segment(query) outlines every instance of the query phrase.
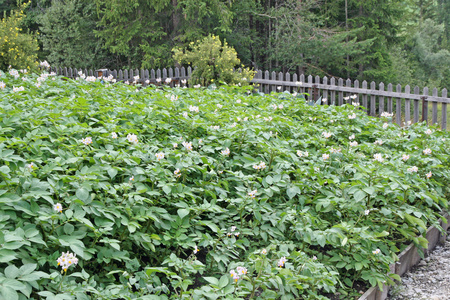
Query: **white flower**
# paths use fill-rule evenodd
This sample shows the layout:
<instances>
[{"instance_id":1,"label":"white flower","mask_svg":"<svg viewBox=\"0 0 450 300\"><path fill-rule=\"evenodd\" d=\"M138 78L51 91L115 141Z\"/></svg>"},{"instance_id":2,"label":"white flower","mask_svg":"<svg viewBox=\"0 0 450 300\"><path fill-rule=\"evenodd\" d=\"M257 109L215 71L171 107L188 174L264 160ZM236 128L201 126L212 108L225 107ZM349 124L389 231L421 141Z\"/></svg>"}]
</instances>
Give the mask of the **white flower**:
<instances>
[{"instance_id":1,"label":"white flower","mask_svg":"<svg viewBox=\"0 0 450 300\"><path fill-rule=\"evenodd\" d=\"M298 150L297 153L298 156L301 157L308 157L309 155L308 151L302 151Z\"/></svg>"},{"instance_id":2,"label":"white flower","mask_svg":"<svg viewBox=\"0 0 450 300\"><path fill-rule=\"evenodd\" d=\"M201 85L199 84L192 86L197 89L201 87Z\"/></svg>"},{"instance_id":3,"label":"white flower","mask_svg":"<svg viewBox=\"0 0 450 300\"><path fill-rule=\"evenodd\" d=\"M425 132L425 134L430 135L432 134L432 130L431 129L427 129Z\"/></svg>"},{"instance_id":4,"label":"white flower","mask_svg":"<svg viewBox=\"0 0 450 300\"><path fill-rule=\"evenodd\" d=\"M379 249L377 249L371 252L375 255L376 255L380 253L382 251Z\"/></svg>"},{"instance_id":5,"label":"white flower","mask_svg":"<svg viewBox=\"0 0 450 300\"><path fill-rule=\"evenodd\" d=\"M178 144L177 143L173 143L173 147L176 148L178 147Z\"/></svg>"},{"instance_id":6,"label":"white flower","mask_svg":"<svg viewBox=\"0 0 450 300\"><path fill-rule=\"evenodd\" d=\"M347 96L348 97L344 97L344 100L347 101L351 98Z\"/></svg>"},{"instance_id":7,"label":"white flower","mask_svg":"<svg viewBox=\"0 0 450 300\"><path fill-rule=\"evenodd\" d=\"M405 154L404 155L403 153L402 158L403 161L407 161L410 157L409 155Z\"/></svg>"},{"instance_id":8,"label":"white flower","mask_svg":"<svg viewBox=\"0 0 450 300\"><path fill-rule=\"evenodd\" d=\"M145 80L145 83L148 84L150 83L150 80L146 79L148 80Z\"/></svg>"},{"instance_id":9,"label":"white flower","mask_svg":"<svg viewBox=\"0 0 450 300\"><path fill-rule=\"evenodd\" d=\"M247 272L247 268L238 266L236 269L237 273L240 274L244 275L247 274L248 270Z\"/></svg>"},{"instance_id":10,"label":"white flower","mask_svg":"<svg viewBox=\"0 0 450 300\"><path fill-rule=\"evenodd\" d=\"M276 109L279 107L275 104L272 104L273 109L277 110Z\"/></svg>"},{"instance_id":11,"label":"white flower","mask_svg":"<svg viewBox=\"0 0 450 300\"><path fill-rule=\"evenodd\" d=\"M352 102L352 105L356 107L357 107L361 104L358 102Z\"/></svg>"},{"instance_id":12,"label":"white flower","mask_svg":"<svg viewBox=\"0 0 450 300\"><path fill-rule=\"evenodd\" d=\"M159 160L164 159L165 155L163 152L159 152L161 153L156 153L155 155L158 161L161 161Z\"/></svg>"},{"instance_id":13,"label":"white flower","mask_svg":"<svg viewBox=\"0 0 450 300\"><path fill-rule=\"evenodd\" d=\"M383 112L381 115L381 117L384 117L388 118L393 117L393 113Z\"/></svg>"},{"instance_id":14,"label":"white flower","mask_svg":"<svg viewBox=\"0 0 450 300\"><path fill-rule=\"evenodd\" d=\"M198 106L194 106L190 105L189 110L192 112L197 112L198 114L199 110L199 107Z\"/></svg>"},{"instance_id":15,"label":"white flower","mask_svg":"<svg viewBox=\"0 0 450 300\"><path fill-rule=\"evenodd\" d=\"M116 132L112 132L111 135L112 138L114 139L118 138L118 136Z\"/></svg>"},{"instance_id":16,"label":"white flower","mask_svg":"<svg viewBox=\"0 0 450 300\"><path fill-rule=\"evenodd\" d=\"M287 260L286 257L281 257L277 264L278 267L283 267Z\"/></svg>"},{"instance_id":17,"label":"white flower","mask_svg":"<svg viewBox=\"0 0 450 300\"><path fill-rule=\"evenodd\" d=\"M432 150L428 148L424 150L423 149L423 154L428 155L430 155L432 152Z\"/></svg>"},{"instance_id":18,"label":"white flower","mask_svg":"<svg viewBox=\"0 0 450 300\"><path fill-rule=\"evenodd\" d=\"M283 86L277 86L277 90L279 90L280 91L282 87Z\"/></svg>"},{"instance_id":19,"label":"white flower","mask_svg":"<svg viewBox=\"0 0 450 300\"><path fill-rule=\"evenodd\" d=\"M183 115L184 118L187 118L188 116L188 112L184 112Z\"/></svg>"},{"instance_id":20,"label":"white flower","mask_svg":"<svg viewBox=\"0 0 450 300\"><path fill-rule=\"evenodd\" d=\"M367 211L366 209L364 213L366 214L364 215L369 215L370 211L369 209Z\"/></svg>"},{"instance_id":21,"label":"white flower","mask_svg":"<svg viewBox=\"0 0 450 300\"><path fill-rule=\"evenodd\" d=\"M60 203L56 203L53 207L54 210L61 213L62 211L62 205Z\"/></svg>"},{"instance_id":22,"label":"white flower","mask_svg":"<svg viewBox=\"0 0 450 300\"><path fill-rule=\"evenodd\" d=\"M220 126L216 126L218 125L214 126L211 126L211 128L215 130L219 130L220 128Z\"/></svg>"},{"instance_id":23,"label":"white flower","mask_svg":"<svg viewBox=\"0 0 450 300\"><path fill-rule=\"evenodd\" d=\"M261 161L259 165L254 165L253 168L257 170L264 169L266 168L266 166L265 162L263 162Z\"/></svg>"},{"instance_id":24,"label":"white flower","mask_svg":"<svg viewBox=\"0 0 450 300\"><path fill-rule=\"evenodd\" d=\"M61 267L64 272L67 272L67 269L72 265L77 265L78 261L78 259L75 254L69 252L65 253L63 252L61 256L57 259L58 265L58 266L62 266Z\"/></svg>"},{"instance_id":25,"label":"white flower","mask_svg":"<svg viewBox=\"0 0 450 300\"><path fill-rule=\"evenodd\" d=\"M33 169L35 166L33 162L29 163L31 164L26 164L26 168L30 170L30 171L33 170Z\"/></svg>"},{"instance_id":26,"label":"white flower","mask_svg":"<svg viewBox=\"0 0 450 300\"><path fill-rule=\"evenodd\" d=\"M186 79L182 79L181 82L184 86L187 82L187 80Z\"/></svg>"},{"instance_id":27,"label":"white flower","mask_svg":"<svg viewBox=\"0 0 450 300\"><path fill-rule=\"evenodd\" d=\"M230 273L231 276L236 283L240 278L238 274L233 270L231 270Z\"/></svg>"},{"instance_id":28,"label":"white flower","mask_svg":"<svg viewBox=\"0 0 450 300\"><path fill-rule=\"evenodd\" d=\"M171 95L170 100L173 102L177 100L178 100L178 96L174 95Z\"/></svg>"},{"instance_id":29,"label":"white flower","mask_svg":"<svg viewBox=\"0 0 450 300\"><path fill-rule=\"evenodd\" d=\"M332 147L331 146L330 153L340 153L341 151L341 149L340 148L336 148L336 149Z\"/></svg>"},{"instance_id":30,"label":"white flower","mask_svg":"<svg viewBox=\"0 0 450 300\"><path fill-rule=\"evenodd\" d=\"M17 92L24 91L25 90L23 86L19 86L21 87L13 87L13 92Z\"/></svg>"},{"instance_id":31,"label":"white flower","mask_svg":"<svg viewBox=\"0 0 450 300\"><path fill-rule=\"evenodd\" d=\"M432 177L432 173L430 170L430 172L426 174L427 179L431 178Z\"/></svg>"},{"instance_id":32,"label":"white flower","mask_svg":"<svg viewBox=\"0 0 450 300\"><path fill-rule=\"evenodd\" d=\"M223 105L219 104L217 104L217 106L219 109L223 107Z\"/></svg>"},{"instance_id":33,"label":"white flower","mask_svg":"<svg viewBox=\"0 0 450 300\"><path fill-rule=\"evenodd\" d=\"M376 145L380 145L380 147L383 143L384 142L380 139L377 140L373 143Z\"/></svg>"},{"instance_id":34,"label":"white flower","mask_svg":"<svg viewBox=\"0 0 450 300\"><path fill-rule=\"evenodd\" d=\"M185 148L186 150L191 151L192 151L192 143L190 142L182 142L182 144Z\"/></svg>"},{"instance_id":35,"label":"white flower","mask_svg":"<svg viewBox=\"0 0 450 300\"><path fill-rule=\"evenodd\" d=\"M407 171L411 173L416 172L418 172L418 167L414 166L412 167L407 169Z\"/></svg>"},{"instance_id":36,"label":"white flower","mask_svg":"<svg viewBox=\"0 0 450 300\"><path fill-rule=\"evenodd\" d=\"M323 160L325 160L329 159L329 154L323 154L322 156Z\"/></svg>"},{"instance_id":37,"label":"white flower","mask_svg":"<svg viewBox=\"0 0 450 300\"><path fill-rule=\"evenodd\" d=\"M161 82L161 78L157 78L156 81L158 83L160 83Z\"/></svg>"},{"instance_id":38,"label":"white flower","mask_svg":"<svg viewBox=\"0 0 450 300\"><path fill-rule=\"evenodd\" d=\"M317 260L317 257L315 255L311 258L314 260Z\"/></svg>"},{"instance_id":39,"label":"white flower","mask_svg":"<svg viewBox=\"0 0 450 300\"><path fill-rule=\"evenodd\" d=\"M221 154L225 156L229 156L230 155L230 151L228 147L226 149L221 151Z\"/></svg>"},{"instance_id":40,"label":"white flower","mask_svg":"<svg viewBox=\"0 0 450 300\"><path fill-rule=\"evenodd\" d=\"M347 117L350 119L355 119L356 118L356 114L354 113L350 115Z\"/></svg>"},{"instance_id":41,"label":"white flower","mask_svg":"<svg viewBox=\"0 0 450 300\"><path fill-rule=\"evenodd\" d=\"M86 79L86 81L91 82L95 82L96 80L97 79L93 76L87 76ZM127 82L124 83L129 84Z\"/></svg>"},{"instance_id":42,"label":"white flower","mask_svg":"<svg viewBox=\"0 0 450 300\"><path fill-rule=\"evenodd\" d=\"M255 190L252 191L247 194L252 198L255 198L255 196L257 192L256 188Z\"/></svg>"},{"instance_id":43,"label":"white flower","mask_svg":"<svg viewBox=\"0 0 450 300\"><path fill-rule=\"evenodd\" d=\"M235 231L237 227L235 226L231 226L231 230L230 228L231 232L234 232Z\"/></svg>"},{"instance_id":44,"label":"white flower","mask_svg":"<svg viewBox=\"0 0 450 300\"><path fill-rule=\"evenodd\" d=\"M296 81L295 84L297 86L301 86L304 84L302 82L298 81Z\"/></svg>"},{"instance_id":45,"label":"white flower","mask_svg":"<svg viewBox=\"0 0 450 300\"><path fill-rule=\"evenodd\" d=\"M323 132L322 135L323 136L326 138L327 138L331 137L331 133L329 132Z\"/></svg>"},{"instance_id":46,"label":"white flower","mask_svg":"<svg viewBox=\"0 0 450 300\"><path fill-rule=\"evenodd\" d=\"M350 98L352 99L356 99L357 97L357 95L355 94L353 95L351 95Z\"/></svg>"},{"instance_id":47,"label":"white flower","mask_svg":"<svg viewBox=\"0 0 450 300\"><path fill-rule=\"evenodd\" d=\"M165 81L166 84L170 84L172 80L171 78L166 78Z\"/></svg>"},{"instance_id":48,"label":"white flower","mask_svg":"<svg viewBox=\"0 0 450 300\"><path fill-rule=\"evenodd\" d=\"M0 81L0 89L4 89L6 86L6 84L2 81Z\"/></svg>"},{"instance_id":49,"label":"white flower","mask_svg":"<svg viewBox=\"0 0 450 300\"><path fill-rule=\"evenodd\" d=\"M388 123L384 123L382 127L384 129L388 128L389 124Z\"/></svg>"},{"instance_id":50,"label":"white flower","mask_svg":"<svg viewBox=\"0 0 450 300\"><path fill-rule=\"evenodd\" d=\"M374 159L375 160L381 162L385 161L384 160L382 156L382 154L378 153L373 155Z\"/></svg>"},{"instance_id":51,"label":"white flower","mask_svg":"<svg viewBox=\"0 0 450 300\"><path fill-rule=\"evenodd\" d=\"M278 104L278 109L283 109L283 105L281 103L279 106Z\"/></svg>"},{"instance_id":52,"label":"white flower","mask_svg":"<svg viewBox=\"0 0 450 300\"><path fill-rule=\"evenodd\" d=\"M350 146L353 147L354 147L358 146L358 142L356 141L352 141L354 142L350 142Z\"/></svg>"},{"instance_id":53,"label":"white flower","mask_svg":"<svg viewBox=\"0 0 450 300\"><path fill-rule=\"evenodd\" d=\"M131 143L137 144L138 143L138 139L136 135L135 134L131 134L131 133L127 135L127 140Z\"/></svg>"},{"instance_id":54,"label":"white flower","mask_svg":"<svg viewBox=\"0 0 450 300\"><path fill-rule=\"evenodd\" d=\"M355 139L355 135L353 133L350 137L349 135L349 140L351 140Z\"/></svg>"},{"instance_id":55,"label":"white flower","mask_svg":"<svg viewBox=\"0 0 450 300\"><path fill-rule=\"evenodd\" d=\"M235 101L237 102L236 103L240 104L241 102L241 100L239 99Z\"/></svg>"},{"instance_id":56,"label":"white flower","mask_svg":"<svg viewBox=\"0 0 450 300\"><path fill-rule=\"evenodd\" d=\"M92 143L93 142L91 137L85 137L87 138L83 138L81 141L83 144L88 145Z\"/></svg>"},{"instance_id":57,"label":"white flower","mask_svg":"<svg viewBox=\"0 0 450 300\"><path fill-rule=\"evenodd\" d=\"M196 244L194 247L193 253L194 255L199 252L199 250Z\"/></svg>"},{"instance_id":58,"label":"white flower","mask_svg":"<svg viewBox=\"0 0 450 300\"><path fill-rule=\"evenodd\" d=\"M326 103L327 102L327 98L323 98L322 101L324 103Z\"/></svg>"},{"instance_id":59,"label":"white flower","mask_svg":"<svg viewBox=\"0 0 450 300\"><path fill-rule=\"evenodd\" d=\"M50 68L50 64L45 60L42 62L40 62L40 66L46 68Z\"/></svg>"},{"instance_id":60,"label":"white flower","mask_svg":"<svg viewBox=\"0 0 450 300\"><path fill-rule=\"evenodd\" d=\"M174 172L174 174L176 177L180 177L181 176L180 169L177 168Z\"/></svg>"}]
</instances>

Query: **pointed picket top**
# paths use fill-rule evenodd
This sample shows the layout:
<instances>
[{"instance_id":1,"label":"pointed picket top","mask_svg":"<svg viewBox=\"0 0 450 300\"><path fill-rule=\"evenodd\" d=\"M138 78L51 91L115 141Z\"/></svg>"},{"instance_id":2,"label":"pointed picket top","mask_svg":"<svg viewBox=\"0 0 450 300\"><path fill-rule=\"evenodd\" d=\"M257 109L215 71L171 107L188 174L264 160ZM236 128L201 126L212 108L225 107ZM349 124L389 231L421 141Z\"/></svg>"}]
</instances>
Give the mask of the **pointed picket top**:
<instances>
[{"instance_id":1,"label":"pointed picket top","mask_svg":"<svg viewBox=\"0 0 450 300\"><path fill-rule=\"evenodd\" d=\"M276 72L274 70L271 74L271 79L273 80L277 80L276 76Z\"/></svg>"},{"instance_id":2,"label":"pointed picket top","mask_svg":"<svg viewBox=\"0 0 450 300\"><path fill-rule=\"evenodd\" d=\"M320 76L315 76L315 84L320 84L321 82Z\"/></svg>"},{"instance_id":3,"label":"pointed picket top","mask_svg":"<svg viewBox=\"0 0 450 300\"><path fill-rule=\"evenodd\" d=\"M299 81L303 83L305 82L305 78L304 74L301 74L300 76L300 80Z\"/></svg>"},{"instance_id":4,"label":"pointed picket top","mask_svg":"<svg viewBox=\"0 0 450 300\"><path fill-rule=\"evenodd\" d=\"M437 97L438 95L438 91L436 87L435 87L432 92L432 96L433 96Z\"/></svg>"},{"instance_id":5,"label":"pointed picket top","mask_svg":"<svg viewBox=\"0 0 450 300\"><path fill-rule=\"evenodd\" d=\"M379 90L382 91L384 91L385 86L383 82L380 82L379 86Z\"/></svg>"},{"instance_id":6,"label":"pointed picket top","mask_svg":"<svg viewBox=\"0 0 450 300\"><path fill-rule=\"evenodd\" d=\"M335 79L333 76L330 81L330 85L335 86L336 85L335 80Z\"/></svg>"},{"instance_id":7,"label":"pointed picket top","mask_svg":"<svg viewBox=\"0 0 450 300\"><path fill-rule=\"evenodd\" d=\"M269 80L270 78L270 74L268 70L267 69L264 73L264 79Z\"/></svg>"},{"instance_id":8,"label":"pointed picket top","mask_svg":"<svg viewBox=\"0 0 450 300\"><path fill-rule=\"evenodd\" d=\"M324 76L323 79L323 84L326 85L327 85L328 81L328 77L326 76Z\"/></svg>"},{"instance_id":9,"label":"pointed picket top","mask_svg":"<svg viewBox=\"0 0 450 300\"><path fill-rule=\"evenodd\" d=\"M149 75L149 71L147 68L144 72L144 77L147 81L148 80L150 79Z\"/></svg>"},{"instance_id":10,"label":"pointed picket top","mask_svg":"<svg viewBox=\"0 0 450 300\"><path fill-rule=\"evenodd\" d=\"M164 79L168 77L167 74L167 69L165 68L163 68L162 73L162 78Z\"/></svg>"},{"instance_id":11,"label":"pointed picket top","mask_svg":"<svg viewBox=\"0 0 450 300\"><path fill-rule=\"evenodd\" d=\"M285 81L290 82L291 81L290 76L289 72L288 74L287 72L285 75Z\"/></svg>"},{"instance_id":12,"label":"pointed picket top","mask_svg":"<svg viewBox=\"0 0 450 300\"><path fill-rule=\"evenodd\" d=\"M340 78L338 80L338 86L343 86L343 80L344 79Z\"/></svg>"},{"instance_id":13,"label":"pointed picket top","mask_svg":"<svg viewBox=\"0 0 450 300\"><path fill-rule=\"evenodd\" d=\"M129 76L130 79L134 80L134 76L135 76L133 69L130 69Z\"/></svg>"},{"instance_id":14,"label":"pointed picket top","mask_svg":"<svg viewBox=\"0 0 450 300\"><path fill-rule=\"evenodd\" d=\"M75 74L74 78L75 77L78 77L79 75L78 76L78 72L77 68L74 68L74 70L73 74Z\"/></svg>"},{"instance_id":15,"label":"pointed picket top","mask_svg":"<svg viewBox=\"0 0 450 300\"><path fill-rule=\"evenodd\" d=\"M298 81L298 75L295 73L294 72L292 79L292 80L294 83Z\"/></svg>"},{"instance_id":16,"label":"pointed picket top","mask_svg":"<svg viewBox=\"0 0 450 300\"><path fill-rule=\"evenodd\" d=\"M442 97L445 98L447 97L448 90L445 88L442 90Z\"/></svg>"},{"instance_id":17,"label":"pointed picket top","mask_svg":"<svg viewBox=\"0 0 450 300\"><path fill-rule=\"evenodd\" d=\"M423 95L428 96L429 95L429 91L428 87L424 87L423 91Z\"/></svg>"},{"instance_id":18,"label":"pointed picket top","mask_svg":"<svg viewBox=\"0 0 450 300\"><path fill-rule=\"evenodd\" d=\"M359 88L359 80L355 80L354 82L354 86L355 88ZM358 96L359 98L359 93Z\"/></svg>"},{"instance_id":19,"label":"pointed picket top","mask_svg":"<svg viewBox=\"0 0 450 300\"><path fill-rule=\"evenodd\" d=\"M407 85L405 87L405 92L406 94L410 94L410 87L411 86Z\"/></svg>"},{"instance_id":20,"label":"pointed picket top","mask_svg":"<svg viewBox=\"0 0 450 300\"><path fill-rule=\"evenodd\" d=\"M186 71L185 67L182 67L181 70L181 77L186 77Z\"/></svg>"},{"instance_id":21,"label":"pointed picket top","mask_svg":"<svg viewBox=\"0 0 450 300\"><path fill-rule=\"evenodd\" d=\"M141 69L140 72L140 77L141 81L145 81L145 77L146 79L145 74L145 73L144 69Z\"/></svg>"},{"instance_id":22,"label":"pointed picket top","mask_svg":"<svg viewBox=\"0 0 450 300\"><path fill-rule=\"evenodd\" d=\"M308 83L311 84L313 83L313 79L312 75L310 75L306 78L308 78Z\"/></svg>"},{"instance_id":23,"label":"pointed picket top","mask_svg":"<svg viewBox=\"0 0 450 300\"><path fill-rule=\"evenodd\" d=\"M122 78L126 81L127 81L129 77L128 70L125 69L123 73L124 78Z\"/></svg>"},{"instance_id":24,"label":"pointed picket top","mask_svg":"<svg viewBox=\"0 0 450 300\"><path fill-rule=\"evenodd\" d=\"M123 71L121 70L119 70L118 75L118 80L123 80Z\"/></svg>"},{"instance_id":25,"label":"pointed picket top","mask_svg":"<svg viewBox=\"0 0 450 300\"><path fill-rule=\"evenodd\" d=\"M352 85L351 81L352 80L348 79L346 81L346 87L351 87Z\"/></svg>"},{"instance_id":26,"label":"pointed picket top","mask_svg":"<svg viewBox=\"0 0 450 300\"><path fill-rule=\"evenodd\" d=\"M156 76L155 71L156 70L152 69L150 71L150 79L154 79L152 80L156 79Z\"/></svg>"},{"instance_id":27,"label":"pointed picket top","mask_svg":"<svg viewBox=\"0 0 450 300\"><path fill-rule=\"evenodd\" d=\"M281 72L279 72L278 76L278 80L281 81L283 81L283 73Z\"/></svg>"},{"instance_id":28,"label":"pointed picket top","mask_svg":"<svg viewBox=\"0 0 450 300\"><path fill-rule=\"evenodd\" d=\"M188 77L191 77L192 72L192 68L193 67L189 66L188 65L187 72Z\"/></svg>"},{"instance_id":29,"label":"pointed picket top","mask_svg":"<svg viewBox=\"0 0 450 300\"><path fill-rule=\"evenodd\" d=\"M171 68L170 67L168 71L168 75L171 79L172 78L174 77L173 73L173 69Z\"/></svg>"},{"instance_id":30,"label":"pointed picket top","mask_svg":"<svg viewBox=\"0 0 450 300\"><path fill-rule=\"evenodd\" d=\"M373 90L377 89L376 88L376 84L373 80L370 85L370 89Z\"/></svg>"},{"instance_id":31,"label":"pointed picket top","mask_svg":"<svg viewBox=\"0 0 450 300\"><path fill-rule=\"evenodd\" d=\"M402 89L400 84L397 84L396 89L397 92L400 93L402 92Z\"/></svg>"},{"instance_id":32,"label":"pointed picket top","mask_svg":"<svg viewBox=\"0 0 450 300\"><path fill-rule=\"evenodd\" d=\"M365 79L362 83L362 87L363 89L367 89L367 84L368 84L366 80Z\"/></svg>"},{"instance_id":33,"label":"pointed picket top","mask_svg":"<svg viewBox=\"0 0 450 300\"><path fill-rule=\"evenodd\" d=\"M156 71L156 79L161 79L162 75L161 77L161 71L162 70L158 69Z\"/></svg>"}]
</instances>

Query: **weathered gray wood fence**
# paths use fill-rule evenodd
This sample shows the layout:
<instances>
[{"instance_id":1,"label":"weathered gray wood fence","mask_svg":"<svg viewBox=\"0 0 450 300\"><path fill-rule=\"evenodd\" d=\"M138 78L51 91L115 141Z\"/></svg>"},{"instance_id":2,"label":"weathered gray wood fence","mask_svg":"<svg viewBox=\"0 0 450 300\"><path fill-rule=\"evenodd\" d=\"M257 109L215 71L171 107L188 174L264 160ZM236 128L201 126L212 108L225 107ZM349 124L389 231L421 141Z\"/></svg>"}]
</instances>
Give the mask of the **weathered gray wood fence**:
<instances>
[{"instance_id":1,"label":"weathered gray wood fence","mask_svg":"<svg viewBox=\"0 0 450 300\"><path fill-rule=\"evenodd\" d=\"M260 92L266 93L288 91L308 94L307 99L316 101L321 98L323 100L321 104L332 105L341 105L354 102L360 103L370 116L379 116L384 112L393 113L395 122L401 126L405 124L425 121L432 124L440 123L442 129L447 130L447 105L450 101L447 95L447 89L443 89L440 93L435 87L430 93L426 86L421 92L418 86L412 88L408 85L404 86L380 83L380 84L355 81L315 76L316 77L285 73L287 74L258 70L252 81ZM117 81L136 81L144 85L153 84L159 85L164 84L172 86L180 85L187 85L182 83L190 78L192 71L191 67L156 70L108 70L104 69L98 70L80 70L68 68L52 68L52 71L69 78L79 77L78 72L82 71L86 76L105 77L112 75ZM170 77L170 83L165 81ZM138 75L139 79L134 79Z\"/></svg>"}]
</instances>

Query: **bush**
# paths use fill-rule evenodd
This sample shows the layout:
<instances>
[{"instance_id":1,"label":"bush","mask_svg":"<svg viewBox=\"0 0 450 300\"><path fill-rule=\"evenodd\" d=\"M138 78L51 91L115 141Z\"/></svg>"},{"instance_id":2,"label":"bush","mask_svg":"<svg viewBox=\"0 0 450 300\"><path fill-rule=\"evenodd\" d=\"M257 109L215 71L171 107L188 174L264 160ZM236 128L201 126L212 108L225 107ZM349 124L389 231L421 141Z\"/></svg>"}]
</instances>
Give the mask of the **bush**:
<instances>
[{"instance_id":1,"label":"bush","mask_svg":"<svg viewBox=\"0 0 450 300\"><path fill-rule=\"evenodd\" d=\"M184 49L184 51L178 48L173 48L174 56L174 60L183 63L192 64L195 68L192 74L192 83L199 83L203 85L207 85L215 82L231 84L249 84L255 73L248 68L243 68L236 71L234 67L239 67L240 61L235 50L224 41L223 45L218 36L210 35L197 43L191 42L191 50Z\"/></svg>"},{"instance_id":2,"label":"bush","mask_svg":"<svg viewBox=\"0 0 450 300\"><path fill-rule=\"evenodd\" d=\"M5 14L0 23L0 69L5 70L10 66L17 69L26 69L31 70L36 69L38 65L37 60L37 52L39 49L36 39L30 34L22 33L22 29L20 28L24 15L23 11L28 4L23 4L18 9L11 12L10 17Z\"/></svg>"}]
</instances>

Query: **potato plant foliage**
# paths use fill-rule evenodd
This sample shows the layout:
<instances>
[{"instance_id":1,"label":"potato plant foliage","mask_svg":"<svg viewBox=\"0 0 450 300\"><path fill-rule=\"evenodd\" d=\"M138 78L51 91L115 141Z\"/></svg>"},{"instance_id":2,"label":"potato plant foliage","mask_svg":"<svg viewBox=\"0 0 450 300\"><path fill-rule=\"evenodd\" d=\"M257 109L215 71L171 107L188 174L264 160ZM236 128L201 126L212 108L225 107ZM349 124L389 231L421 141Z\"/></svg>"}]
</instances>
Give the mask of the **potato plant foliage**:
<instances>
[{"instance_id":1,"label":"potato plant foliage","mask_svg":"<svg viewBox=\"0 0 450 300\"><path fill-rule=\"evenodd\" d=\"M191 88L145 87L106 82L90 78L71 80L45 74L21 74L10 70L0 74L0 295L5 299L254 299L327 299L338 292L343 299L355 297L355 283L372 286L392 283L398 277L389 273L389 266L405 244L411 242L426 248L427 241L421 236L430 225L438 226L450 193L449 133L419 123L402 129L385 117L378 119L368 117L361 108L349 104L339 107L309 105L300 94L278 93L267 95L252 93L250 87Z\"/></svg>"}]
</instances>

